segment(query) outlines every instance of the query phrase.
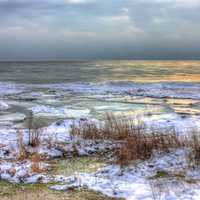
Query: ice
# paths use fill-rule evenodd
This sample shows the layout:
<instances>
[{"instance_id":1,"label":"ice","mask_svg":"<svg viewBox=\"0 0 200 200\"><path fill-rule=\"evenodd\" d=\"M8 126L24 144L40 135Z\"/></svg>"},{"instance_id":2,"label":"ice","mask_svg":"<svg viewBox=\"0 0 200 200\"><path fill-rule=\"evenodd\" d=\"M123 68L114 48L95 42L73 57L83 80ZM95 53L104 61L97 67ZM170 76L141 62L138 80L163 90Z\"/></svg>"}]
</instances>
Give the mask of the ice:
<instances>
[{"instance_id":1,"label":"ice","mask_svg":"<svg viewBox=\"0 0 200 200\"><path fill-rule=\"evenodd\" d=\"M25 87L24 86L20 84L10 83L6 83L0 82L0 89L1 93L0 91L0 96L10 95L13 94L17 94L22 93L25 89Z\"/></svg>"},{"instance_id":2,"label":"ice","mask_svg":"<svg viewBox=\"0 0 200 200\"><path fill-rule=\"evenodd\" d=\"M72 118L76 118L85 117L89 115L90 111L89 109L73 109L66 107L55 107L40 105L36 106L31 109L33 111L34 115L41 116L51 117Z\"/></svg>"},{"instance_id":3,"label":"ice","mask_svg":"<svg viewBox=\"0 0 200 200\"><path fill-rule=\"evenodd\" d=\"M13 122L21 122L25 120L26 119L26 115L21 113L10 113L12 114L8 114L2 115L0 117L0 122L8 122L6 121Z\"/></svg>"},{"instance_id":4,"label":"ice","mask_svg":"<svg viewBox=\"0 0 200 200\"><path fill-rule=\"evenodd\" d=\"M58 84L51 84L41 86L44 88L49 88L60 89L66 92L69 92L77 94L77 93L94 94L104 94L108 95L109 93L116 94L127 94L135 96L142 96L160 98L164 98L168 97L172 98L195 99L200 99L200 84L198 83L172 83L168 82L158 83L139 83L118 81L114 81L112 82L104 82L95 84L89 83L84 83L76 82L78 83Z\"/></svg>"},{"instance_id":5,"label":"ice","mask_svg":"<svg viewBox=\"0 0 200 200\"><path fill-rule=\"evenodd\" d=\"M160 98L167 98L165 97L184 99L200 99L200 83L177 83L173 82L153 83L138 83L122 81L113 81L111 82L90 83L82 82L56 84L30 85L26 85L11 83L0 83L0 87L1 93L0 95L16 94L16 95L21 93L25 91L30 91L30 92L29 97L38 98L42 98L42 92L36 92L30 90L43 89L45 90L52 89L56 90L56 95L60 93L61 94L65 94L69 93L78 95L79 94L85 94L89 95L92 94L97 95L122 94L126 94L136 96L142 96Z\"/></svg>"},{"instance_id":6,"label":"ice","mask_svg":"<svg viewBox=\"0 0 200 200\"><path fill-rule=\"evenodd\" d=\"M5 110L9 108L9 105L5 103L5 102L0 100L0 110Z\"/></svg>"}]
</instances>

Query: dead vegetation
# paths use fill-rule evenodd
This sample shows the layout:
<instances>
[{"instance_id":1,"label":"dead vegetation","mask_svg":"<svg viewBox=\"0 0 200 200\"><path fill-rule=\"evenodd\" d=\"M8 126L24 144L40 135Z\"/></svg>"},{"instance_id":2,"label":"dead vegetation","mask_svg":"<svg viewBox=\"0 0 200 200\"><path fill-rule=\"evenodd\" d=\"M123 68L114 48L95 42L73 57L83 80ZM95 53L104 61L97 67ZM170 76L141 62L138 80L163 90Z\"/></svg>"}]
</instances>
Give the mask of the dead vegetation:
<instances>
[{"instance_id":1,"label":"dead vegetation","mask_svg":"<svg viewBox=\"0 0 200 200\"><path fill-rule=\"evenodd\" d=\"M27 159L29 155L28 154L27 149L26 151L26 147L23 140L24 134L23 135L23 130L18 130L17 134L18 136L18 141L19 151L18 160L22 161L23 160Z\"/></svg>"},{"instance_id":2,"label":"dead vegetation","mask_svg":"<svg viewBox=\"0 0 200 200\"><path fill-rule=\"evenodd\" d=\"M27 146L24 142L24 131L20 129L18 131L18 141L19 151L18 160L21 161L28 159L31 161L31 168L33 172L37 173L41 173L45 171L45 169L41 167L42 160L41 156L38 152L37 146L38 148L41 143L40 138L40 129L36 126L33 123L33 115L31 112L29 117L28 124L28 144ZM33 148L33 151L28 151L30 146L31 147Z\"/></svg>"},{"instance_id":3,"label":"dead vegetation","mask_svg":"<svg viewBox=\"0 0 200 200\"><path fill-rule=\"evenodd\" d=\"M200 133L196 130L189 132L187 137L180 137L174 128L169 131L164 133L157 130L147 128L144 123L140 120L135 121L127 119L123 117L117 118L112 115L107 115L105 122L100 125L93 122L88 122L80 123L79 126L74 126L72 130L72 134L80 137L84 139L95 140L112 140L113 142L120 143L120 147L118 146L114 150L114 154L116 159L116 163L122 166L128 165L137 160L146 160L150 159L154 152L162 152L167 153L171 151L169 150L180 148L188 148L190 152L188 156L189 164L193 166L200 166Z\"/></svg>"},{"instance_id":4,"label":"dead vegetation","mask_svg":"<svg viewBox=\"0 0 200 200\"><path fill-rule=\"evenodd\" d=\"M121 166L130 164L132 161L139 160L146 160L150 159L153 154L154 151L164 152L168 152L171 150L169 149L180 147L177 139L176 136L169 134L171 135L165 135L147 134L143 134L133 133L132 135L126 138L123 144L120 149L116 151L116 153L117 163L121 165Z\"/></svg>"},{"instance_id":5,"label":"dead vegetation","mask_svg":"<svg viewBox=\"0 0 200 200\"><path fill-rule=\"evenodd\" d=\"M104 121L100 124L95 123L97 122L89 121L80 121L80 123L73 126L71 132L72 136L78 136L84 139L95 140L111 140L120 141L125 139L129 136L136 132L140 133L145 130L144 123L137 123L137 126L134 122L123 117L117 118L113 115L107 114Z\"/></svg>"},{"instance_id":6,"label":"dead vegetation","mask_svg":"<svg viewBox=\"0 0 200 200\"><path fill-rule=\"evenodd\" d=\"M173 149L182 148L189 148L189 153L187 156L188 166L192 167L196 167L200 166L200 134L196 129L190 132L187 137L181 137L177 134L176 130L172 128L170 131L163 132L146 127L144 122L140 120L131 120L126 118L122 116L117 118L117 117L108 114L103 122L97 124L96 122L84 120L80 121L78 125L77 124L72 127L71 135L80 137L87 140L100 141L108 140L113 141L113 144L117 144L110 153L114 155L116 163L123 167L132 163L138 160L146 160L150 159L155 152L168 153ZM33 126L33 116L31 115L28 128L29 132L29 141L28 145L34 148L41 145L40 136L40 132L38 128ZM26 147L23 142L23 132L19 130L18 135L19 136L18 141L20 149L19 156L19 160L27 159L30 155L29 156L26 150ZM76 146L73 144L74 152L73 156L77 156ZM36 165L32 168L39 168ZM49 146L53 145L50 141ZM40 159L33 159L37 164L36 160Z\"/></svg>"},{"instance_id":7,"label":"dead vegetation","mask_svg":"<svg viewBox=\"0 0 200 200\"><path fill-rule=\"evenodd\" d=\"M34 117L32 112L30 112L28 120L28 128L29 136L29 140L28 144L33 147L35 147L39 146L40 142L40 134L39 125L35 123L34 122Z\"/></svg>"},{"instance_id":8,"label":"dead vegetation","mask_svg":"<svg viewBox=\"0 0 200 200\"><path fill-rule=\"evenodd\" d=\"M47 168L42 167L42 159L41 155L37 154L39 153L35 153L32 155L31 156L32 165L31 166L32 172L38 173L42 173L47 171Z\"/></svg>"},{"instance_id":9,"label":"dead vegetation","mask_svg":"<svg viewBox=\"0 0 200 200\"><path fill-rule=\"evenodd\" d=\"M191 130L190 134L191 135L186 138L185 139L185 146L190 150L187 157L188 161L188 163L189 167L194 168L195 168L200 166L200 134L199 132L195 130Z\"/></svg>"}]
</instances>

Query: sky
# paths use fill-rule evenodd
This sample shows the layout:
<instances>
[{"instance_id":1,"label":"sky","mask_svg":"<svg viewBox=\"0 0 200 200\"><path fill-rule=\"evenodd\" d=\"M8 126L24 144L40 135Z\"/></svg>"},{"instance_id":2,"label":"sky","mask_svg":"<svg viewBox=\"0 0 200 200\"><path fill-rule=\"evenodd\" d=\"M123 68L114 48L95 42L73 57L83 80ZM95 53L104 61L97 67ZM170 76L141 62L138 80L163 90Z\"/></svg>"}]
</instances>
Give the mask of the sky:
<instances>
[{"instance_id":1,"label":"sky","mask_svg":"<svg viewBox=\"0 0 200 200\"><path fill-rule=\"evenodd\" d=\"M200 59L200 0L0 0L0 61L7 60L71 60L94 59Z\"/></svg>"}]
</instances>

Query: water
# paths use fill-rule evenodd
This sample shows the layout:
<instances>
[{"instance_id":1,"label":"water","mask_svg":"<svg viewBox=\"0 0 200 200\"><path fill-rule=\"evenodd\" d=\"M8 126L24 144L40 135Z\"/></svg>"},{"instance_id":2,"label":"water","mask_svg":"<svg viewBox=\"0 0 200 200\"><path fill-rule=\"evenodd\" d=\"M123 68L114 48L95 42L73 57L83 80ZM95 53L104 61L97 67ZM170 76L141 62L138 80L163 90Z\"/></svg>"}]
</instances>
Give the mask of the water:
<instances>
[{"instance_id":1,"label":"water","mask_svg":"<svg viewBox=\"0 0 200 200\"><path fill-rule=\"evenodd\" d=\"M161 81L184 82L200 82L200 61L129 61L121 61L114 60L112 61L90 61L58 62L0 62L0 81L10 81L20 83L55 83L78 82L76 81L85 82L98 82L115 80L139 82L157 82Z\"/></svg>"},{"instance_id":2,"label":"water","mask_svg":"<svg viewBox=\"0 0 200 200\"><path fill-rule=\"evenodd\" d=\"M141 116L144 118L156 120L163 119L169 120L188 116L199 118L200 110L200 61L146 61L115 60L111 61L81 61L59 62L4 62L0 63L0 127L16 127L25 126L24 117L32 110L36 119L38 119L46 124L57 120L69 118L89 117L102 118L107 113L111 112L119 116Z\"/></svg>"}]
</instances>

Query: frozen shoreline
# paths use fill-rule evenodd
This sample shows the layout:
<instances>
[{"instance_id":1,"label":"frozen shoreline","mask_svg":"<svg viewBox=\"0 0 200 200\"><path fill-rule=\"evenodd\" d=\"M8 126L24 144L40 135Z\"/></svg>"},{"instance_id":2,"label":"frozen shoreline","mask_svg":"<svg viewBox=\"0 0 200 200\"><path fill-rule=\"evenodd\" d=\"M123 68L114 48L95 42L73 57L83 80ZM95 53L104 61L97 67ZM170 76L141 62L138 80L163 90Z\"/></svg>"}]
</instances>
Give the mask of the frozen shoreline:
<instances>
[{"instance_id":1,"label":"frozen shoreline","mask_svg":"<svg viewBox=\"0 0 200 200\"><path fill-rule=\"evenodd\" d=\"M43 182L41 183L55 182L55 185L50 188L54 190L68 190L68 188L86 187L92 190L101 192L106 195L118 198L124 198L128 200L137 199L152 199L152 193L151 184L156 184L156 180L152 180L150 185L149 177L154 177L158 171L163 171L169 174L169 180L166 178L168 185L171 189L160 194L162 199L182 199L189 198L196 199L200 197L198 185L192 186L186 181L191 179L197 180L200 178L198 169L194 170L187 169L187 162L185 159L185 154L187 154L187 149L178 149L166 154L156 154L148 161L140 162L137 164L131 165L122 170L118 165L108 165L107 167L100 169L95 173L78 173L70 177L66 177L61 175L51 176L45 173L36 173L31 171L32 161L27 160L21 161L16 160L19 151L17 131L14 129L9 130L5 129L0 131L0 137L1 151L0 155L1 159L0 168L0 179L10 181L8 182L23 183L32 183ZM102 141L98 143L88 140L84 140L80 138L72 137L70 134L71 125L74 124L73 120L65 120L62 122L56 122L48 127L42 129L41 136L41 145L35 149L30 147L27 150L31 152L37 151L39 154L44 155L51 159L61 157L66 153L70 154L74 152L74 143L76 146L76 150L79 156L90 156L99 152L108 151L112 151L113 143L112 141ZM174 180L178 184L179 180L171 176L177 173L184 172L184 188L177 188L178 192L173 189ZM28 133L26 130L23 134L23 143L28 145ZM175 120L172 122L179 127L180 133L181 134L187 133L182 130L188 130L186 126L185 129L180 129L181 125ZM181 124L189 125L191 122L194 126L194 120L186 118L184 123ZM49 165L44 162L40 162L43 169L48 169ZM85 120L82 119L78 120L74 123L85 123ZM196 128L200 128L200 124L196 123ZM49 143L49 137L51 137L51 146ZM57 184L59 181L62 185ZM170 122L165 122L165 124Z\"/></svg>"},{"instance_id":2,"label":"frozen shoreline","mask_svg":"<svg viewBox=\"0 0 200 200\"><path fill-rule=\"evenodd\" d=\"M102 141L96 142L71 136L70 132L72 125L82 123L86 120L92 120L98 124L101 119L102 114L108 112L114 112L117 116L124 113L136 120L138 116L142 118L147 127L163 131L176 129L176 132L183 135L194 129L200 131L200 83L163 83L139 84L128 82L109 82L95 84L87 83L54 84L38 85L31 85L8 83L10 84L0 83L1 96L0 103L0 179L11 182L20 183L55 182L51 189L60 190L66 190L70 187L86 187L92 190L99 191L111 197L121 197L128 200L137 199L152 199L152 189L148 178L155 176L158 171L165 171L169 176L167 182L169 183L170 191L164 191L161 195L160 199L200 199L200 194L198 184L190 186L184 179L184 188L178 187L176 192L173 188L174 181L179 185L179 181L170 176L175 171L185 170L185 179L190 179L199 180L200 169L190 170L186 169L186 163L184 155L187 153L187 149L178 149L167 154L157 154L147 162L140 162L137 166L131 165L122 172L118 165L110 165L94 173L78 173L69 177L61 176L50 176L46 173L36 173L32 171L32 161L26 159L23 161L16 160L19 154L19 134L18 129L23 130L23 136L22 141L30 154L36 151L50 160L65 155L71 156L76 150L77 156L89 156L106 151L112 151L113 147L113 141ZM47 126L40 129L41 133L40 137L41 143L39 147L35 148L28 146L28 131L24 124L27 117L26 113L20 112L18 107L23 107L26 112L32 111L36 120L40 117L47 118L53 118L55 122ZM42 168L47 169L50 167L45 161L40 163ZM62 185L57 185L56 182L62 183ZM149 101L153 104L148 105Z\"/></svg>"},{"instance_id":3,"label":"frozen shoreline","mask_svg":"<svg viewBox=\"0 0 200 200\"><path fill-rule=\"evenodd\" d=\"M168 98L166 97L172 98L195 99L200 99L200 93L199 95L200 87L200 83L171 82L151 83L138 83L122 81L107 81L109 82L95 83L78 82L70 83L48 84L41 84L43 85L35 84L23 84L0 82L1 96L13 94L19 94L32 89L49 89L54 90L53 89L64 92L82 93L91 94L97 94L114 93L114 94L118 93L124 94L122 93L127 93L131 95L142 96L148 96L158 98ZM32 93L32 95L36 97L40 93Z\"/></svg>"}]
</instances>

